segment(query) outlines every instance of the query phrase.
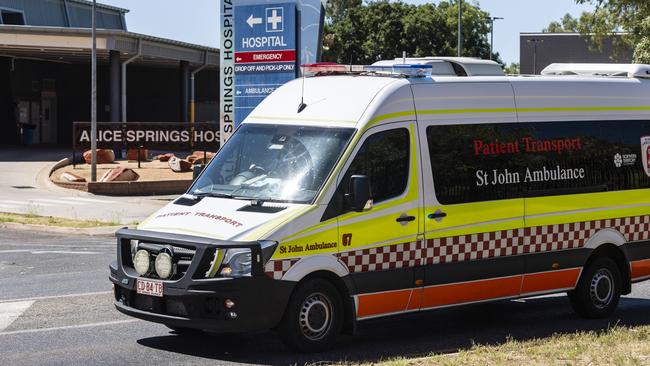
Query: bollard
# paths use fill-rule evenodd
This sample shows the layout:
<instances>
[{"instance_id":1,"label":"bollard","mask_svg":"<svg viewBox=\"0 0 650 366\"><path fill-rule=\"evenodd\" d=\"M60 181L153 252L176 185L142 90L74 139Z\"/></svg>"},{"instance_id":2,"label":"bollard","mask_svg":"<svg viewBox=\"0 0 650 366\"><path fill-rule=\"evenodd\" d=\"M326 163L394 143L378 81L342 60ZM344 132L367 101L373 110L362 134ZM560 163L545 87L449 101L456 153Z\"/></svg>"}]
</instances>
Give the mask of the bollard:
<instances>
[{"instance_id":1,"label":"bollard","mask_svg":"<svg viewBox=\"0 0 650 366\"><path fill-rule=\"evenodd\" d=\"M142 168L141 167L141 150L143 147L144 146L139 146L138 149L137 157L138 161L138 169Z\"/></svg>"},{"instance_id":2,"label":"bollard","mask_svg":"<svg viewBox=\"0 0 650 366\"><path fill-rule=\"evenodd\" d=\"M205 168L205 164L199 164L193 166L193 181L195 181L201 173L204 168Z\"/></svg>"}]
</instances>

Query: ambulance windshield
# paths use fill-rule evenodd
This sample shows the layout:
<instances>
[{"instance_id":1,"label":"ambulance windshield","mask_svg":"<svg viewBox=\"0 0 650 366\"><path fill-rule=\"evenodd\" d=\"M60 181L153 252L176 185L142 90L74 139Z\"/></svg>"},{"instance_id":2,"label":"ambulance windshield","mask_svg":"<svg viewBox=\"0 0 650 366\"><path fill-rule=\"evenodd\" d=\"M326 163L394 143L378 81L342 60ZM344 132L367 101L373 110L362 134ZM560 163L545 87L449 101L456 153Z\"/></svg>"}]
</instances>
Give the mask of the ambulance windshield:
<instances>
[{"instance_id":1,"label":"ambulance windshield","mask_svg":"<svg viewBox=\"0 0 650 366\"><path fill-rule=\"evenodd\" d=\"M344 150L355 130L350 128L333 128L302 126L255 124L244 124L236 132L208 166L206 170L190 189L189 193L194 195L228 197L240 199L253 199L268 201L307 203L313 200L330 173L334 165Z\"/></svg>"}]
</instances>

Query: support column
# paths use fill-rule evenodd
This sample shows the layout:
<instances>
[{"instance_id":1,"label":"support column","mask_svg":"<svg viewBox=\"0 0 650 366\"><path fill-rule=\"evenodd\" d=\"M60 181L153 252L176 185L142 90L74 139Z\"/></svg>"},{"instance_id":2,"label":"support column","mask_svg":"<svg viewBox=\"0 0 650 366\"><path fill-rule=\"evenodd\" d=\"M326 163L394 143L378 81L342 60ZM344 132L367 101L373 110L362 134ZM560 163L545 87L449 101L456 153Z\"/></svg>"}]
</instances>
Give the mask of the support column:
<instances>
[{"instance_id":1,"label":"support column","mask_svg":"<svg viewBox=\"0 0 650 366\"><path fill-rule=\"evenodd\" d=\"M120 122L121 120L120 115L120 96L121 92L120 85L121 72L120 65L120 51L110 51L109 55L110 61L110 122Z\"/></svg>"},{"instance_id":2,"label":"support column","mask_svg":"<svg viewBox=\"0 0 650 366\"><path fill-rule=\"evenodd\" d=\"M189 122L189 93L190 65L188 61L181 61L180 64L180 122Z\"/></svg>"}]
</instances>

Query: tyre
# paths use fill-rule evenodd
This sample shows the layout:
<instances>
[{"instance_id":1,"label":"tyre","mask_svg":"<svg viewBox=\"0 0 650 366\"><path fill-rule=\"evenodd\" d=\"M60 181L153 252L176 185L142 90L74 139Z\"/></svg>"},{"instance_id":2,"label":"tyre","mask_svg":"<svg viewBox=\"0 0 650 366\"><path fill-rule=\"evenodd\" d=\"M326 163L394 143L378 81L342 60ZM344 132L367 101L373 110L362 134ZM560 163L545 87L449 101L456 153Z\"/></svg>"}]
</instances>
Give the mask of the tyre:
<instances>
[{"instance_id":1,"label":"tyre","mask_svg":"<svg viewBox=\"0 0 650 366\"><path fill-rule=\"evenodd\" d=\"M621 295L622 287L622 277L619 268L613 260L607 257L598 257L584 268L576 289L568 292L568 297L573 308L576 313L583 317L592 319L609 317L615 310L617 306Z\"/></svg>"},{"instance_id":2,"label":"tyre","mask_svg":"<svg viewBox=\"0 0 650 366\"><path fill-rule=\"evenodd\" d=\"M316 352L325 350L331 347L340 334L343 324L344 311L343 302L337 288L329 282L321 279L312 279L298 286L292 295L279 328L281 338L287 347L297 352Z\"/></svg>"}]
</instances>

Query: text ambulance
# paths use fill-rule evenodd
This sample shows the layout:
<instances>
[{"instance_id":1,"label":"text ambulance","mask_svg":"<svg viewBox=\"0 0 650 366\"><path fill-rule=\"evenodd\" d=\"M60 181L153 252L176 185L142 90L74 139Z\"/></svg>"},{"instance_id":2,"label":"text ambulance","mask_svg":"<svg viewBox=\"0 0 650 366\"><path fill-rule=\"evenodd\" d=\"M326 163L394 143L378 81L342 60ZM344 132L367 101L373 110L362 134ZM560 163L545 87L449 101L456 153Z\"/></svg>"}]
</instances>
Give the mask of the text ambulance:
<instances>
[{"instance_id":1,"label":"text ambulance","mask_svg":"<svg viewBox=\"0 0 650 366\"><path fill-rule=\"evenodd\" d=\"M372 66L353 73L338 65L316 65L306 69L318 75L286 84L269 96L243 123L187 192L134 229L118 231L118 260L109 267L117 309L125 314L164 324L180 332L190 328L231 333L277 328L286 344L298 351L314 351L329 347L341 332L353 332L358 321L472 303L567 291L575 312L587 318L607 317L614 311L621 295L631 292L631 283L650 278L650 85L648 65L551 65L542 77L481 76L487 62L450 58L416 60L418 64Z\"/></svg>"}]
</instances>

